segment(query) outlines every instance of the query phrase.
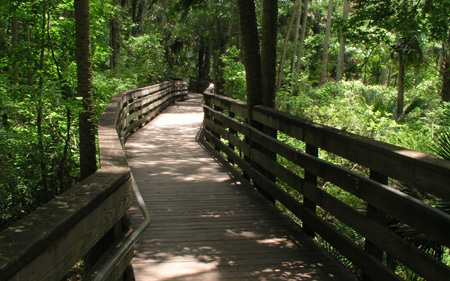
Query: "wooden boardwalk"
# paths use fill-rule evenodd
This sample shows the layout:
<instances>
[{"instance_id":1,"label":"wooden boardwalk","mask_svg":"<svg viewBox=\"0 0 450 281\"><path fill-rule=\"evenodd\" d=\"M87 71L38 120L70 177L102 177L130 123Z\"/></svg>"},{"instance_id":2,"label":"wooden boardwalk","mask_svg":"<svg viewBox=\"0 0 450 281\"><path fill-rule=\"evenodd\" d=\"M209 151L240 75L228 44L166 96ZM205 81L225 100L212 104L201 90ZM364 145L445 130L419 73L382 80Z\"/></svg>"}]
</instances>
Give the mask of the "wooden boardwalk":
<instances>
[{"instance_id":1,"label":"wooden boardwalk","mask_svg":"<svg viewBox=\"0 0 450 281\"><path fill-rule=\"evenodd\" d=\"M302 233L298 226L282 214L256 191L241 177L232 171L228 165L218 160L215 153L208 150L196 140L204 116L200 105L201 95L190 95L188 100L170 107L149 124L130 137L126 145L127 158L135 178L151 213L152 223L135 246L135 256L132 262L136 280L331 280L357 280L350 272ZM130 210L133 224L138 225L143 220L136 204Z\"/></svg>"}]
</instances>

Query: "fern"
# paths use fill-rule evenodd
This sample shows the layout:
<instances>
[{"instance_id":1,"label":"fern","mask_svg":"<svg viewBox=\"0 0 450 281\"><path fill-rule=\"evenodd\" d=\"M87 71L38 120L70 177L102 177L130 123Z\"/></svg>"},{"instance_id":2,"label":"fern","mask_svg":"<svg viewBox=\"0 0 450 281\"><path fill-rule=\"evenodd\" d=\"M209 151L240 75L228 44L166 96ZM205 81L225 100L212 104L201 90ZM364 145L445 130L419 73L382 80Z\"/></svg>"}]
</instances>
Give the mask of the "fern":
<instances>
[{"instance_id":1,"label":"fern","mask_svg":"<svg viewBox=\"0 0 450 281\"><path fill-rule=\"evenodd\" d=\"M434 141L433 151L438 155L444 159L450 160L450 129L446 128L448 129L443 129L443 130Z\"/></svg>"}]
</instances>

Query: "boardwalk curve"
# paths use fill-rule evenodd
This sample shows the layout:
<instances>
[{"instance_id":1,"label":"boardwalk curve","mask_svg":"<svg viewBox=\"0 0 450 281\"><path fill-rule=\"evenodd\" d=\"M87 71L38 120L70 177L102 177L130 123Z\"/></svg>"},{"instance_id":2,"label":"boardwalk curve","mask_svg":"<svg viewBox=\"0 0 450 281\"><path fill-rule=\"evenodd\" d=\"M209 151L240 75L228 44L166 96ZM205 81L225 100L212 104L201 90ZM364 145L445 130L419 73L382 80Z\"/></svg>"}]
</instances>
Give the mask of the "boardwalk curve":
<instances>
[{"instance_id":1,"label":"boardwalk curve","mask_svg":"<svg viewBox=\"0 0 450 281\"><path fill-rule=\"evenodd\" d=\"M135 255L132 262L136 280L357 280L349 271L301 232L298 226L282 214L249 185L242 177L235 173L213 153L196 140L203 118L201 103L201 95L190 94L189 99L171 106L151 122L128 139L125 149L129 165L140 188L152 216L152 223L135 247ZM137 226L142 219L139 214L137 205L135 203L130 210L132 223Z\"/></svg>"}]
</instances>

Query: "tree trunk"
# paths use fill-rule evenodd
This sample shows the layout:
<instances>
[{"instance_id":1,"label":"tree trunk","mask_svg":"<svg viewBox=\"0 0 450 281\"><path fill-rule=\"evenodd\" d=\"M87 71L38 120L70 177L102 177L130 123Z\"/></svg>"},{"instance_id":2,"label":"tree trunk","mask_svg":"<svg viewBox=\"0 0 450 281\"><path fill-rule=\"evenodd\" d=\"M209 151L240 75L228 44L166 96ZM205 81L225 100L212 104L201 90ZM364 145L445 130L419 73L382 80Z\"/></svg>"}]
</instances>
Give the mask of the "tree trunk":
<instances>
[{"instance_id":1,"label":"tree trunk","mask_svg":"<svg viewBox=\"0 0 450 281\"><path fill-rule=\"evenodd\" d=\"M18 71L17 56L18 38L18 34L19 20L15 15L13 18L12 16L11 31L12 39L13 57L13 84L17 84L18 82Z\"/></svg>"},{"instance_id":2,"label":"tree trunk","mask_svg":"<svg viewBox=\"0 0 450 281\"><path fill-rule=\"evenodd\" d=\"M133 28L132 33L135 37L136 36L140 34L142 30L142 23L146 16L147 10L149 6L149 0L140 0L136 16L134 22L137 25L135 26L137 27Z\"/></svg>"},{"instance_id":3,"label":"tree trunk","mask_svg":"<svg viewBox=\"0 0 450 281\"><path fill-rule=\"evenodd\" d=\"M44 195L46 199L49 194L47 176L47 166L45 162L45 154L43 136L42 126L43 116L43 102L44 80L44 69L45 47L45 38L46 20L47 6L45 3L43 6L41 33L40 37L41 44L40 57L39 68L40 72L39 77L39 87L40 93L38 102L37 117L37 123L38 145L38 150L40 165L41 180L41 184L44 190Z\"/></svg>"},{"instance_id":4,"label":"tree trunk","mask_svg":"<svg viewBox=\"0 0 450 281\"><path fill-rule=\"evenodd\" d=\"M229 19L226 35L226 40L224 48L225 51L224 54L230 46L232 35L234 19L233 15L234 13L235 8L235 4L234 1L229 5L231 5L231 9L230 7L231 12L230 21Z\"/></svg>"},{"instance_id":5,"label":"tree trunk","mask_svg":"<svg viewBox=\"0 0 450 281\"><path fill-rule=\"evenodd\" d=\"M300 4L300 0L296 0L294 5L292 17L290 22L288 28L285 38L284 45L283 43L282 55L278 71L278 74L276 84L276 92L278 92L281 88L283 75L283 71L287 52L288 47L290 39L290 37L293 25L296 18L297 12L298 9Z\"/></svg>"},{"instance_id":6,"label":"tree trunk","mask_svg":"<svg viewBox=\"0 0 450 281\"><path fill-rule=\"evenodd\" d=\"M77 88L78 94L82 99L83 107L79 115L80 152L81 178L84 179L97 170L96 160L96 130L94 116L93 86L92 77L91 43L90 32L89 0L74 0L75 16L76 42L77 81Z\"/></svg>"},{"instance_id":7,"label":"tree trunk","mask_svg":"<svg viewBox=\"0 0 450 281\"><path fill-rule=\"evenodd\" d=\"M199 54L198 59L199 67L199 71L198 75L200 80L204 80L208 78L209 76L211 65L211 43L210 36L206 37L201 37L200 39Z\"/></svg>"},{"instance_id":8,"label":"tree trunk","mask_svg":"<svg viewBox=\"0 0 450 281\"><path fill-rule=\"evenodd\" d=\"M244 60L244 64L246 72L247 100L248 116L247 116L251 124L252 123L250 113L252 108L256 105L262 104L262 85L261 62L258 33L255 8L254 0L238 0L238 5L240 22L240 26Z\"/></svg>"},{"instance_id":9,"label":"tree trunk","mask_svg":"<svg viewBox=\"0 0 450 281\"><path fill-rule=\"evenodd\" d=\"M327 16L325 33L324 46L322 61L322 66L320 79L319 84L321 85L325 83L326 82L327 74L327 64L328 54L329 42L331 26L331 21L333 4L333 0L329 0Z\"/></svg>"},{"instance_id":10,"label":"tree trunk","mask_svg":"<svg viewBox=\"0 0 450 281\"><path fill-rule=\"evenodd\" d=\"M340 37L340 46L338 58L338 63L337 67L336 80L338 82L342 79L343 75L344 64L345 54L345 38L342 34ZM343 7L343 16L344 22L347 22L348 16L349 4L348 0L344 0Z\"/></svg>"},{"instance_id":11,"label":"tree trunk","mask_svg":"<svg viewBox=\"0 0 450 281\"><path fill-rule=\"evenodd\" d=\"M387 85L388 66L385 58L384 60L383 58L383 62L382 67L383 67L381 71L380 80L380 84L383 85Z\"/></svg>"},{"instance_id":12,"label":"tree trunk","mask_svg":"<svg viewBox=\"0 0 450 281\"><path fill-rule=\"evenodd\" d=\"M112 53L110 59L110 67L111 69L115 69L119 66L120 54L120 24L119 13L116 13L115 17L110 21L110 46L112 50ZM118 5L120 4L120 0L115 0L115 4Z\"/></svg>"},{"instance_id":13,"label":"tree trunk","mask_svg":"<svg viewBox=\"0 0 450 281\"><path fill-rule=\"evenodd\" d=\"M264 131L263 125L252 120L251 113L254 106L263 104L262 68L256 17L254 0L238 0L239 14L243 48L244 62L246 73L248 122L252 126L259 130ZM273 33L273 27L276 35L276 24L272 23L274 18L276 23L277 16L272 16L277 13L277 9L273 7L278 5L271 0L264 0L263 5L265 13L270 13L263 16L264 26L271 22L273 26L267 28L272 29L264 37L269 41L268 45L273 44L271 40ZM274 75L270 83L269 88L274 90L275 76L275 65L270 63L265 66L273 68L267 71L266 75ZM251 165L264 174L271 180L275 180L275 178L257 164L245 157L245 160L250 161ZM257 143L251 141L247 138L246 140L250 147L267 154L266 149ZM275 203L275 199L270 196L266 191L256 184L255 186L270 202ZM269 56L268 61L272 60L273 47L264 46L265 50ZM270 12L268 9L273 9Z\"/></svg>"},{"instance_id":14,"label":"tree trunk","mask_svg":"<svg viewBox=\"0 0 450 281\"><path fill-rule=\"evenodd\" d=\"M131 6L130 13L132 22L134 23L136 22L137 12L138 0L130 0L131 2Z\"/></svg>"},{"instance_id":15,"label":"tree trunk","mask_svg":"<svg viewBox=\"0 0 450 281\"><path fill-rule=\"evenodd\" d=\"M262 56L261 65L263 88L263 96L262 105L273 108L275 104L275 93L276 71L276 64L277 54L276 50L277 42L277 30L278 8L278 0L263 0L262 32L261 55Z\"/></svg>"},{"instance_id":16,"label":"tree trunk","mask_svg":"<svg viewBox=\"0 0 450 281\"><path fill-rule=\"evenodd\" d=\"M443 44L443 53L442 74L442 79L443 83L442 84L441 95L442 101L449 102L450 102L450 30L447 38L447 42Z\"/></svg>"},{"instance_id":17,"label":"tree trunk","mask_svg":"<svg viewBox=\"0 0 450 281\"><path fill-rule=\"evenodd\" d=\"M263 0L262 30L261 57L263 88L263 98L262 105L272 108L275 106L275 85L276 81L277 37L278 4L278 0ZM277 138L277 131L269 127L263 126L264 132L275 139ZM262 147L261 151L266 154L266 157L276 162L276 154L267 150L266 148ZM262 171L267 178L273 182L277 181L276 178L271 172L261 168ZM275 199L270 196L267 192L263 191L261 192L273 203L275 203Z\"/></svg>"},{"instance_id":18,"label":"tree trunk","mask_svg":"<svg viewBox=\"0 0 450 281\"><path fill-rule=\"evenodd\" d=\"M300 0L297 15L295 26L295 35L293 45L294 46L293 51L291 62L291 73L294 73L295 69L296 55L297 57L298 49L299 49L298 42L299 35L300 29L301 16L302 12L301 6L302 4L302 0Z\"/></svg>"},{"instance_id":19,"label":"tree trunk","mask_svg":"<svg viewBox=\"0 0 450 281\"><path fill-rule=\"evenodd\" d=\"M397 102L396 117L398 118L402 115L403 111L404 97L404 85L405 73L406 61L405 54L401 53L399 55L399 69L398 74L397 95Z\"/></svg>"},{"instance_id":20,"label":"tree trunk","mask_svg":"<svg viewBox=\"0 0 450 281\"><path fill-rule=\"evenodd\" d=\"M392 72L392 67L389 66L388 69L388 73L386 86L389 87L391 86Z\"/></svg>"},{"instance_id":21,"label":"tree trunk","mask_svg":"<svg viewBox=\"0 0 450 281\"><path fill-rule=\"evenodd\" d=\"M307 20L308 18L309 0L305 0L304 5L304 13L303 11L304 16L302 20L302 27L300 37L300 44L298 52L296 65L295 70L296 73L299 73L300 69L302 56L304 45L305 38L306 34Z\"/></svg>"},{"instance_id":22,"label":"tree trunk","mask_svg":"<svg viewBox=\"0 0 450 281\"><path fill-rule=\"evenodd\" d=\"M450 61L448 57L447 58L444 65L443 82L441 93L442 101L449 102L450 102Z\"/></svg>"}]
</instances>

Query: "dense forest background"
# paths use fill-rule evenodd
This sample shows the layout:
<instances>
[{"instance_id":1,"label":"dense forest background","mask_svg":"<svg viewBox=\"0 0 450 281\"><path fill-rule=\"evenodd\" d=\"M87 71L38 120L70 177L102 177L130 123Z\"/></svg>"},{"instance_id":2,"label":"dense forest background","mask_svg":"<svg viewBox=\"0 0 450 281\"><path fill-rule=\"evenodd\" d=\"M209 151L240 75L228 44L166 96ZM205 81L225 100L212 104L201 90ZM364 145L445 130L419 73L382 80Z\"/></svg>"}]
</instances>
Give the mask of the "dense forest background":
<instances>
[{"instance_id":1,"label":"dense forest background","mask_svg":"<svg viewBox=\"0 0 450 281\"><path fill-rule=\"evenodd\" d=\"M278 0L275 20L272 24L276 29L276 69L274 107L319 123L401 146L449 158L450 90L450 0L433 1L427 0L358 1L334 0ZM74 4L73 0L11 0L0 3L0 229L67 189L80 179L80 143L78 131L83 99L77 90L77 76ZM215 81L219 93L246 101L246 76L243 49L243 35L240 31L238 4L244 1L178 0L90 0L90 20L94 113L96 119L113 95L121 91L174 78L190 79L192 89L199 91L210 81ZM263 30L263 7L261 1L255 1L259 32Z\"/></svg>"}]
</instances>

